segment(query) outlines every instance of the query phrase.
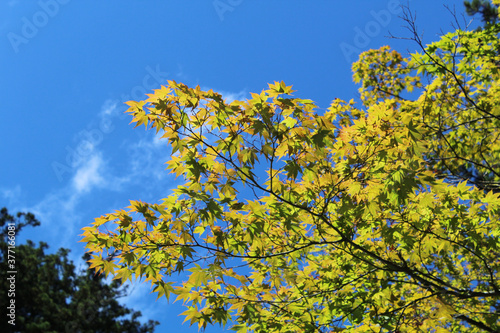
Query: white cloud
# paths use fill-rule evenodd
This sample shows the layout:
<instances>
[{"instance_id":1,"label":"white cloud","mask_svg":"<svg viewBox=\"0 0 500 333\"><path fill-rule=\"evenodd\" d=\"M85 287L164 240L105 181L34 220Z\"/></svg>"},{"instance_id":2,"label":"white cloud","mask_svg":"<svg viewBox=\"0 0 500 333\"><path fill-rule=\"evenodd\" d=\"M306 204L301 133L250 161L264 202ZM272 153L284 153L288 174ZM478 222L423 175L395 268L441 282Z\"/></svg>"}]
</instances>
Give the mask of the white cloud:
<instances>
[{"instance_id":1,"label":"white cloud","mask_svg":"<svg viewBox=\"0 0 500 333\"><path fill-rule=\"evenodd\" d=\"M130 179L143 179L152 175L158 180L164 178L168 173L165 169L165 163L169 157L168 142L166 139L160 139L162 133L160 132L155 135L151 135L151 133L146 133L145 136L133 144L129 145L128 152L130 169L128 175Z\"/></svg>"},{"instance_id":2,"label":"white cloud","mask_svg":"<svg viewBox=\"0 0 500 333\"><path fill-rule=\"evenodd\" d=\"M141 280L126 281L125 286L127 286L127 293L124 297L120 299L120 303L124 304L127 306L136 310L140 310L142 315L140 319L143 323L150 319L154 320L160 318L164 312L169 310L171 308L177 306L172 304L176 297L176 295L172 294L170 296L170 304L163 295L160 299L157 299L157 294L152 292L153 288L150 282L144 282L144 278L141 282ZM176 305L179 307L180 303Z\"/></svg>"},{"instance_id":3,"label":"white cloud","mask_svg":"<svg viewBox=\"0 0 500 333\"><path fill-rule=\"evenodd\" d=\"M242 91L234 93L232 92L219 91L218 93L220 93L225 101L228 104L236 100L243 101L247 99L248 98L248 94L246 91L242 90Z\"/></svg>"},{"instance_id":4,"label":"white cloud","mask_svg":"<svg viewBox=\"0 0 500 333\"><path fill-rule=\"evenodd\" d=\"M105 189L111 191L116 191L124 182L124 180L109 174L105 163L100 152L94 152L78 165L70 182L61 188L52 191L46 194L44 198L34 205L30 207L23 207L22 211L28 211L34 213L38 220L42 222L42 227L44 231L39 235L40 239L51 244L51 248L68 247L74 249L79 239L78 235L81 231L80 228L90 224L93 218L101 214L92 211L91 207L84 207L82 204L86 199L99 200L92 192L95 189ZM78 250L70 255L72 260L77 260L81 254ZM89 196L94 195L94 199Z\"/></svg>"},{"instance_id":5,"label":"white cloud","mask_svg":"<svg viewBox=\"0 0 500 333\"><path fill-rule=\"evenodd\" d=\"M109 99L105 101L101 108L101 111L99 115L102 117L108 116L112 116L117 114L117 102L114 100Z\"/></svg>"},{"instance_id":6,"label":"white cloud","mask_svg":"<svg viewBox=\"0 0 500 333\"><path fill-rule=\"evenodd\" d=\"M107 99L103 104L100 111L99 116L101 120L106 122L118 119L119 120L127 118L127 119L131 117L124 112L128 109L124 102L116 99Z\"/></svg>"},{"instance_id":7,"label":"white cloud","mask_svg":"<svg viewBox=\"0 0 500 333\"><path fill-rule=\"evenodd\" d=\"M79 167L76 172L72 180L73 185L77 192L88 192L94 187L102 187L105 185L105 181L101 174L104 163L100 154L94 154Z\"/></svg>"},{"instance_id":8,"label":"white cloud","mask_svg":"<svg viewBox=\"0 0 500 333\"><path fill-rule=\"evenodd\" d=\"M71 181L64 186L47 194L39 203L31 207L27 207L26 211L31 211L36 214L43 223L53 227L57 226L57 234L65 234L74 238L78 228L82 226L86 212L82 211L80 205L93 194L96 189L117 193L125 193L133 190L132 197L142 194L136 192L139 184L142 190L149 193L161 189L162 193L166 187L172 186L172 180L169 173L166 169L165 163L170 157L171 151L168 146L168 140L160 139L162 132L155 134L151 131L147 131L140 139L132 143L128 142L118 149L126 147L123 152L121 161L109 160L104 158L106 152L99 150L102 137L92 140L88 137L92 130L86 130L76 136L82 144L78 146L81 157L71 170L72 174ZM122 112L115 101L107 100L103 104L98 116L101 120L115 118ZM13 189L0 189L0 195L6 198L14 200L20 196L21 192L20 186ZM247 94L243 91L234 93L228 92L220 92L227 102L244 99Z\"/></svg>"},{"instance_id":9,"label":"white cloud","mask_svg":"<svg viewBox=\"0 0 500 333\"><path fill-rule=\"evenodd\" d=\"M19 211L32 212L41 223L41 226L37 228L36 233L28 237L37 243L39 241L47 242L52 250L57 249L61 247L74 249L78 239L77 234L79 233L77 229L81 226L83 221L82 212L77 209L78 204L81 198L80 194L71 189L71 187L67 187L48 193L44 198L34 205L29 207L24 207ZM79 252L71 252L70 259L75 259L74 255L79 256Z\"/></svg>"},{"instance_id":10,"label":"white cloud","mask_svg":"<svg viewBox=\"0 0 500 333\"><path fill-rule=\"evenodd\" d=\"M245 100L249 97L249 93L245 90L241 90L238 92L230 92L207 87L203 87L201 88L203 91L207 91L212 90L217 93L221 95L225 102L229 104L230 103L236 100L243 101Z\"/></svg>"},{"instance_id":11,"label":"white cloud","mask_svg":"<svg viewBox=\"0 0 500 333\"><path fill-rule=\"evenodd\" d=\"M7 206L11 206L13 202L14 203L18 201L21 195L21 187L18 185L13 188L0 188L0 194L3 199L6 200L9 205Z\"/></svg>"}]
</instances>

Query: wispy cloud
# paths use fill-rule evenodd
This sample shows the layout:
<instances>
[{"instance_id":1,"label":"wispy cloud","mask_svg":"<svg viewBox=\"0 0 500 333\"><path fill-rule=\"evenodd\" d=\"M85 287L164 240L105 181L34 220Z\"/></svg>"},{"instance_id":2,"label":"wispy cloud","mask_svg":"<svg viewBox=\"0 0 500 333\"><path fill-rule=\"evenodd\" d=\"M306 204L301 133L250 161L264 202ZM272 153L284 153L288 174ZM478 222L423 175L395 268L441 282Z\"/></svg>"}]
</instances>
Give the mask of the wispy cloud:
<instances>
[{"instance_id":1,"label":"wispy cloud","mask_svg":"<svg viewBox=\"0 0 500 333\"><path fill-rule=\"evenodd\" d=\"M150 283L142 281L137 280L132 282L129 281L124 284L127 286L127 292L126 296L122 297L121 300L122 303L127 304L135 308L139 309L144 317L143 320L158 318L163 309L159 307L157 302L166 303L166 299L161 299L155 302L156 295L150 295L153 289Z\"/></svg>"},{"instance_id":2,"label":"wispy cloud","mask_svg":"<svg viewBox=\"0 0 500 333\"><path fill-rule=\"evenodd\" d=\"M230 103L236 100L242 101L247 99L249 94L247 91L241 90L243 91L237 92L232 92L218 91L223 97L226 102L226 103Z\"/></svg>"},{"instance_id":3,"label":"wispy cloud","mask_svg":"<svg viewBox=\"0 0 500 333\"><path fill-rule=\"evenodd\" d=\"M18 201L21 195L21 185L17 185L13 188L0 188L0 194L3 199L10 205Z\"/></svg>"},{"instance_id":4,"label":"wispy cloud","mask_svg":"<svg viewBox=\"0 0 500 333\"><path fill-rule=\"evenodd\" d=\"M66 182L61 182L62 187L49 193L36 204L26 209L37 214L43 223L57 228L57 233L61 232L75 237L84 221L84 214L88 213L88 209L82 209L81 204L96 194L96 190L100 190L99 196L108 196L113 192L112 197L116 197L118 193L131 193L131 199L141 195L137 190L148 192L148 196L155 197L152 193L163 192L166 186L174 186L169 173L166 169L165 163L170 158L171 150L166 139L160 139L162 133L155 134L151 131L144 132L139 139L124 138L122 146L112 148L121 150L120 161L114 160L117 154L106 154L109 147L101 144L106 134L115 130L109 126L118 126L116 121L117 117L124 116L123 111L115 101L109 100L104 102L98 114L100 124L76 134L76 139L80 144L73 150L79 150L81 156L67 172L68 177ZM220 92L228 103L237 100L244 100L247 96L246 91L234 92L227 92ZM21 188L11 189L0 189L0 194L4 197L13 200L21 195Z\"/></svg>"},{"instance_id":5,"label":"wispy cloud","mask_svg":"<svg viewBox=\"0 0 500 333\"><path fill-rule=\"evenodd\" d=\"M68 247L74 247L76 227L82 223L82 217L76 208L81 197L77 192L73 191L69 186L58 191L54 191L48 194L40 201L34 205L22 210L34 213L37 218L42 224L37 233L38 238L34 241L42 240L52 245L51 248Z\"/></svg>"},{"instance_id":6,"label":"wispy cloud","mask_svg":"<svg viewBox=\"0 0 500 333\"><path fill-rule=\"evenodd\" d=\"M78 192L88 192L94 187L102 187L106 184L101 174L104 163L100 154L95 154L89 159L79 168L77 170L72 180L74 188Z\"/></svg>"},{"instance_id":7,"label":"wispy cloud","mask_svg":"<svg viewBox=\"0 0 500 333\"><path fill-rule=\"evenodd\" d=\"M99 115L102 117L111 116L113 116L117 114L117 104L116 100L107 99L103 104L101 108L101 111Z\"/></svg>"},{"instance_id":8,"label":"wispy cloud","mask_svg":"<svg viewBox=\"0 0 500 333\"><path fill-rule=\"evenodd\" d=\"M245 100L249 97L249 93L245 90L244 89L239 91L240 92L233 92L225 91L207 87L202 87L200 88L204 91L214 90L213 91L218 93L222 96L226 103L230 103L236 100L241 100L239 101Z\"/></svg>"},{"instance_id":9,"label":"wispy cloud","mask_svg":"<svg viewBox=\"0 0 500 333\"><path fill-rule=\"evenodd\" d=\"M128 176L132 182L133 179L137 180L142 179L146 176L149 177L152 175L158 180L162 179L169 173L166 172L164 163L168 160L170 152L167 140L160 138L162 134L160 132L156 135L146 134L143 138L133 144L129 145L128 150L130 168Z\"/></svg>"}]
</instances>

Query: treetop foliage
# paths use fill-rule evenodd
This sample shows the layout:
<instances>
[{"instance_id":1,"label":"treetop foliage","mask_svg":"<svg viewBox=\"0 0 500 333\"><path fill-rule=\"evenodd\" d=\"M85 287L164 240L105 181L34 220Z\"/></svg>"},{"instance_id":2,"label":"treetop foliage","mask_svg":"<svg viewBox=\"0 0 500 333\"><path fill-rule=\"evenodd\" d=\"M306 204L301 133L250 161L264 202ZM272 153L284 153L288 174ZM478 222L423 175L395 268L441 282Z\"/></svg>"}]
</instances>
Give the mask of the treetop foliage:
<instances>
[{"instance_id":1,"label":"treetop foliage","mask_svg":"<svg viewBox=\"0 0 500 333\"><path fill-rule=\"evenodd\" d=\"M486 24L490 24L498 22L498 8L499 4L498 1L491 2L486 0L474 0L472 1L464 1L464 4L467 14L472 16L477 14L481 14L481 20Z\"/></svg>"},{"instance_id":2,"label":"treetop foliage","mask_svg":"<svg viewBox=\"0 0 500 333\"><path fill-rule=\"evenodd\" d=\"M2 294L0 301L4 316L0 324L0 332L14 332L33 333L44 332L71 333L75 332L90 333L98 332L105 333L125 332L136 333L152 333L158 322L151 320L144 324L139 321L141 313L124 307L118 302L118 298L124 296L126 291L117 280L110 284L106 283L104 276L87 269L82 272L78 271L72 261L68 259L69 250L62 248L52 254L47 254L48 245L42 241L38 246L28 240L26 244L16 244L15 248L9 248L9 228L15 228L15 235L19 237L19 232L27 226L37 226L41 224L32 213L18 213L12 217L6 208L1 208L0 213L0 260L4 269L1 274L0 287ZM15 261L15 289L11 285L12 280L6 279L12 275L7 268L7 260ZM11 312L8 307L12 298L15 302L15 320L9 323L12 318L5 315ZM87 253L84 260L90 259Z\"/></svg>"},{"instance_id":3,"label":"treetop foliage","mask_svg":"<svg viewBox=\"0 0 500 333\"><path fill-rule=\"evenodd\" d=\"M500 267L500 168L500 135L499 39L500 25L493 24L480 31L457 31L445 35L437 42L424 46L410 20L408 22L421 51L406 57L388 47L364 52L353 66L354 81L360 84L360 103L335 99L327 110L321 110L310 100L293 97L292 87L277 81L245 101L226 102L220 94L172 81L149 94L146 100L127 102L134 123L157 131L173 150L166 167L184 182L158 203L131 202L130 207L95 219L94 223L83 230L82 240L92 255L91 267L122 281L143 278L151 283L158 296L182 300L186 307L185 319L203 328L210 324L230 324L237 332L497 332L500 328L500 285L497 278ZM168 278L177 273L186 274L186 280L178 283Z\"/></svg>"}]
</instances>

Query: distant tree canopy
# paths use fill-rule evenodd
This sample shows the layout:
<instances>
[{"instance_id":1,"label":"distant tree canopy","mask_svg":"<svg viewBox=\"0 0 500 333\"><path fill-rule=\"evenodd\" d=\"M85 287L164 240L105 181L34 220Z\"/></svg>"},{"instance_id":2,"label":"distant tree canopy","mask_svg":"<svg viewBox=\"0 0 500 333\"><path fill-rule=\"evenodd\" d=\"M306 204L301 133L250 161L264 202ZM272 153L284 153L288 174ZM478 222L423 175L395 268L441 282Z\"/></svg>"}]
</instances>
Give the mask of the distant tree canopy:
<instances>
[{"instance_id":1,"label":"distant tree canopy","mask_svg":"<svg viewBox=\"0 0 500 333\"><path fill-rule=\"evenodd\" d=\"M500 104L499 23L489 24L480 31L458 30L444 35L437 41L426 46L420 39L411 16L406 17L419 51L405 57L386 46L362 53L353 67L355 83L360 85L360 102L335 99L327 110L318 108L312 100L294 97L292 87L277 81L260 93L252 93L249 100L227 102L220 94L172 81L151 93L146 100L127 102L134 122L156 131L171 148L167 169L185 181L156 203L132 201L130 207L96 218L92 225L84 228L82 237L92 257L90 267L120 279L146 278L160 297L174 295L186 305L185 319L202 327L214 324L230 325L238 332L500 332ZM169 277L179 272L187 275L182 283ZM317 90L330 89L318 83Z\"/></svg>"},{"instance_id":2,"label":"distant tree canopy","mask_svg":"<svg viewBox=\"0 0 500 333\"><path fill-rule=\"evenodd\" d=\"M2 267L0 286L0 305L3 314L0 328L0 332L55 332L59 333L88 332L117 333L121 332L138 333L152 333L158 322L150 321L145 324L138 322L141 312L133 311L119 304L117 299L125 295L125 291L116 280L109 284L105 283L104 276L95 274L88 270L78 273L73 263L67 258L69 250L61 248L54 254L45 254L48 244L41 242L37 248L32 241L22 244L16 244L12 252L8 253L8 224L15 225L16 237L22 229L28 226L36 227L41 223L30 213L19 213L15 216L10 215L5 207L0 212L0 260ZM10 284L7 264L8 254L15 257L15 293L8 296ZM15 299L15 326L8 323L9 317L5 315L11 299ZM87 254L84 259L89 259Z\"/></svg>"},{"instance_id":3,"label":"distant tree canopy","mask_svg":"<svg viewBox=\"0 0 500 333\"><path fill-rule=\"evenodd\" d=\"M486 24L495 24L498 20L498 4L499 3L495 4L488 0L474 0L470 1L464 1L464 5L466 9L467 14L471 16L478 14L482 15L481 16L481 20Z\"/></svg>"}]
</instances>

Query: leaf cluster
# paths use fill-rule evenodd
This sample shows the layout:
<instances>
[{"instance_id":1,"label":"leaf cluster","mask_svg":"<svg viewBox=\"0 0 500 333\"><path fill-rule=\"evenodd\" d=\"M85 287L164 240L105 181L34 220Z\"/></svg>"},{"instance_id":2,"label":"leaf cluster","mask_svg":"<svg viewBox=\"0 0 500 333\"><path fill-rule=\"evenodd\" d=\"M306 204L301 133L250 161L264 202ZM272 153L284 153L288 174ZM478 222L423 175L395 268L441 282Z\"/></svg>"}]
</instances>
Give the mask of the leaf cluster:
<instances>
[{"instance_id":1,"label":"leaf cluster","mask_svg":"<svg viewBox=\"0 0 500 333\"><path fill-rule=\"evenodd\" d=\"M310 100L293 97L292 87L278 81L246 101L226 102L221 95L171 81L141 101L127 102L134 123L156 130L172 149L166 168L185 181L157 204L132 201L128 208L95 219L93 224L83 229L82 240L92 255L91 268L122 280L142 278L150 282L159 297L174 295L186 305L185 320L202 328L212 324L230 325L236 332L394 332L495 331L499 330L500 292L498 278L500 259L499 139L500 103L498 61L498 24L477 32L456 31L407 58L385 47L363 53L353 66L355 82L360 83L361 105L336 99L324 113ZM169 277L180 272L186 279L180 283Z\"/></svg>"}]
</instances>

